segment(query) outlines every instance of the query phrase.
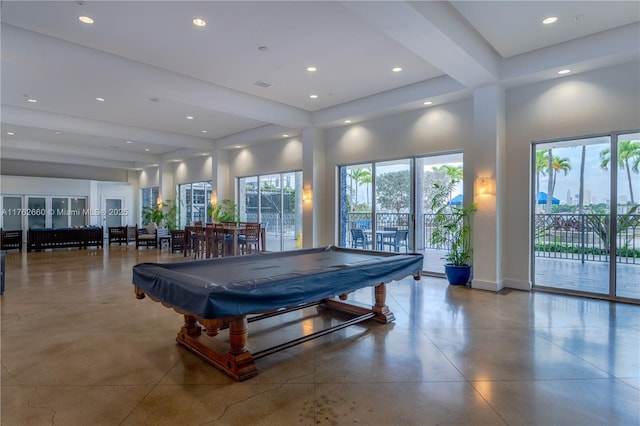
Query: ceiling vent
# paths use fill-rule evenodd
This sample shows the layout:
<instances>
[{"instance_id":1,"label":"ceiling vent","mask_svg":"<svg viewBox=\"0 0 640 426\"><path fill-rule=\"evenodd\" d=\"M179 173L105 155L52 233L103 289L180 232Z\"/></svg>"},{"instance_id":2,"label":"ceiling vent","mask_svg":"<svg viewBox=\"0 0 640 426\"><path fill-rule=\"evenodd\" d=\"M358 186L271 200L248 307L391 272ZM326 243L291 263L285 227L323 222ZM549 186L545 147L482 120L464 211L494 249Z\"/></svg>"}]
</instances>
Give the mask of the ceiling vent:
<instances>
[{"instance_id":1,"label":"ceiling vent","mask_svg":"<svg viewBox=\"0 0 640 426\"><path fill-rule=\"evenodd\" d=\"M271 87L271 84L263 81L261 80L254 82L254 85L264 88L268 88Z\"/></svg>"}]
</instances>

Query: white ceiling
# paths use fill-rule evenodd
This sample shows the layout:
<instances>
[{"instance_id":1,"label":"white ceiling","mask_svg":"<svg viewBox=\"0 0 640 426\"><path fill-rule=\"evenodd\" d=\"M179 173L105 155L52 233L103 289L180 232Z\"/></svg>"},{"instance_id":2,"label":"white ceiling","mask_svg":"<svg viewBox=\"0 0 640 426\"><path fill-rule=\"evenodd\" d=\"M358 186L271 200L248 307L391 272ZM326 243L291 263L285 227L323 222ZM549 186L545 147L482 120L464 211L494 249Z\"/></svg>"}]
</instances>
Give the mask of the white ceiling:
<instances>
[{"instance_id":1,"label":"white ceiling","mask_svg":"<svg viewBox=\"0 0 640 426\"><path fill-rule=\"evenodd\" d=\"M474 88L489 84L501 84L505 87L559 77L556 71L567 66L575 73L640 59L640 2L582 1L553 2L535 1L368 2L364 1L89 1L2 1L1 119L2 123L1 157L8 159L129 168L193 156L219 149L244 146L297 134L305 127L343 125L346 118L355 122L393 112L421 108L427 99L436 104L470 96ZM203 28L194 27L192 18L203 17L209 24ZM89 26L78 21L80 14L92 17L96 22ZM542 25L542 19L552 15L560 18L554 25ZM270 84L268 89L254 84L260 81ZM305 69L312 65L319 69L312 74Z\"/></svg>"}]
</instances>

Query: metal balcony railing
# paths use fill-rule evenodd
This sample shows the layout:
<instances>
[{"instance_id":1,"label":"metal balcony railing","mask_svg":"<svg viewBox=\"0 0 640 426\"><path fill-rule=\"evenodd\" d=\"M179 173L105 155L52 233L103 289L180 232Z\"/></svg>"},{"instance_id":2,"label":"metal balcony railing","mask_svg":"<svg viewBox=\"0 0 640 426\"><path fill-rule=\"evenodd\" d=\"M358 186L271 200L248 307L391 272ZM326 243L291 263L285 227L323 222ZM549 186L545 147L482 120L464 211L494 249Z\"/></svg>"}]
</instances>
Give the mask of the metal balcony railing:
<instances>
[{"instance_id":1,"label":"metal balcony railing","mask_svg":"<svg viewBox=\"0 0 640 426\"><path fill-rule=\"evenodd\" d=\"M610 257L609 215L599 214L574 214L563 213L559 214L535 214L534 241L535 256L540 257L586 261L595 261L608 262ZM640 264L640 214L619 214L617 218L618 229L615 237L616 263ZM415 250L420 251L428 249L444 249L448 247L434 247L430 243L433 228L434 214L422 214L422 220L416 223L417 243ZM400 229L409 229L409 213L378 213L375 218L376 228L393 227ZM354 228L371 229L371 213L347 213L346 236L346 247L351 245L349 229Z\"/></svg>"}]
</instances>

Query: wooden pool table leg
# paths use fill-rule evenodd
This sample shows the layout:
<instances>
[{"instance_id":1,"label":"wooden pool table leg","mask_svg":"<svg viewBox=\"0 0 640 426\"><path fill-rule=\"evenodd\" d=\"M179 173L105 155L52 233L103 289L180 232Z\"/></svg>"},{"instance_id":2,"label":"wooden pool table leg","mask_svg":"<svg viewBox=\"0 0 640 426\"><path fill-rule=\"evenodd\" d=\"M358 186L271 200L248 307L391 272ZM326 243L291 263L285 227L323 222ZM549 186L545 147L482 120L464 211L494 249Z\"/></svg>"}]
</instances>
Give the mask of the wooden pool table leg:
<instances>
[{"instance_id":1,"label":"wooden pool table leg","mask_svg":"<svg viewBox=\"0 0 640 426\"><path fill-rule=\"evenodd\" d=\"M383 282L375 287L374 293L375 297L375 301L373 306L347 301L341 301L347 299L342 295L338 298L342 300L339 300L335 298L329 299L325 299L321 305L332 309L351 314L358 315L363 315L369 313L374 313L375 315L373 319L382 323L389 323L394 321L395 317L386 304L386 287Z\"/></svg>"},{"instance_id":2,"label":"wooden pool table leg","mask_svg":"<svg viewBox=\"0 0 640 426\"><path fill-rule=\"evenodd\" d=\"M248 322L246 316L234 317L229 324L229 346L225 345L221 340L213 337L222 322L216 320L206 321L207 335L202 335L202 330L194 316L185 314L185 323L176 337L177 342L238 381L242 381L257 375L257 369L253 358L247 347L248 335Z\"/></svg>"},{"instance_id":3,"label":"wooden pool table leg","mask_svg":"<svg viewBox=\"0 0 640 426\"><path fill-rule=\"evenodd\" d=\"M394 321L395 319L393 312L391 312L386 302L386 286L383 282L375 287L374 293L375 295L375 303L371 310L376 314L375 320L384 323L389 323Z\"/></svg>"}]
</instances>

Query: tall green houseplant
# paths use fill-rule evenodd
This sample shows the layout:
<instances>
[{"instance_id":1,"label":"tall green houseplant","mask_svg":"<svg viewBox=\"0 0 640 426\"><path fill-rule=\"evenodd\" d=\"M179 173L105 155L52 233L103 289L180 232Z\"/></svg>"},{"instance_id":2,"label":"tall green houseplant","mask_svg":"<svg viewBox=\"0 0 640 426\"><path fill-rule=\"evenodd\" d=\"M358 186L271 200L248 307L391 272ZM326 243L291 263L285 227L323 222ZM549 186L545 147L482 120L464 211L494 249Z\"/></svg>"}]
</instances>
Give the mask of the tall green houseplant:
<instances>
[{"instance_id":1,"label":"tall green houseplant","mask_svg":"<svg viewBox=\"0 0 640 426\"><path fill-rule=\"evenodd\" d=\"M233 200L227 199L223 199L219 204L215 204L210 206L207 213L208 217L212 217L214 221L219 223L224 222L238 222L240 219L237 206Z\"/></svg>"},{"instance_id":2,"label":"tall green houseplant","mask_svg":"<svg viewBox=\"0 0 640 426\"><path fill-rule=\"evenodd\" d=\"M473 254L471 220L472 213L478 209L475 203L467 206L451 204L451 195L458 181L453 180L446 184L434 183L434 193L431 204L432 211L434 211L434 227L430 239L433 246L445 248L446 252L442 259L446 261L445 272L451 284L466 284L470 276L470 264Z\"/></svg>"},{"instance_id":3,"label":"tall green houseplant","mask_svg":"<svg viewBox=\"0 0 640 426\"><path fill-rule=\"evenodd\" d=\"M177 207L175 203L171 201L162 202L161 206L154 205L143 207L142 212L142 221L144 226L154 223L159 226L166 227L171 231L176 229L177 225Z\"/></svg>"}]
</instances>

